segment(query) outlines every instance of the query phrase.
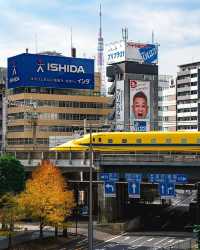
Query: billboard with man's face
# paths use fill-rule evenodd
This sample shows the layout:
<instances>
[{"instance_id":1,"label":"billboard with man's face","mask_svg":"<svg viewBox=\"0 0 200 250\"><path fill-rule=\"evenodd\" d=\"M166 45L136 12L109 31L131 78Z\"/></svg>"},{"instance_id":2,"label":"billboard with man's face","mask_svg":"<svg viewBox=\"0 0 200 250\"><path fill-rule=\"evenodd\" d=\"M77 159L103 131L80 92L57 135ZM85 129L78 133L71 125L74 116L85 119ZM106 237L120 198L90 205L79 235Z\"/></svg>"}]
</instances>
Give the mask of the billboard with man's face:
<instances>
[{"instance_id":1,"label":"billboard with man's face","mask_svg":"<svg viewBox=\"0 0 200 250\"><path fill-rule=\"evenodd\" d=\"M147 81L130 80L130 129L133 131L149 131L150 129L150 83L151 82Z\"/></svg>"}]
</instances>

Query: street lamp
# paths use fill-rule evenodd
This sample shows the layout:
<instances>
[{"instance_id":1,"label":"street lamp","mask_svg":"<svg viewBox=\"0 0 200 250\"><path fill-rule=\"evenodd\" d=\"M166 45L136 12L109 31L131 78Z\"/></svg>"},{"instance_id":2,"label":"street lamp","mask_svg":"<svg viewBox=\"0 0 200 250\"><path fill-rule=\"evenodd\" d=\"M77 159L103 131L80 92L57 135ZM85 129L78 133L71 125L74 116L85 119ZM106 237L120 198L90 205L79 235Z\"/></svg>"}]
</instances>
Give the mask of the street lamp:
<instances>
[{"instance_id":1,"label":"street lamp","mask_svg":"<svg viewBox=\"0 0 200 250\"><path fill-rule=\"evenodd\" d=\"M92 187L93 175L92 177L93 169L92 171L93 163L93 158L92 141L92 134L91 123L90 126L90 137L89 154L89 172L89 215L88 232L88 248L89 250L93 250L93 221L92 212L93 208L92 199Z\"/></svg>"}]
</instances>

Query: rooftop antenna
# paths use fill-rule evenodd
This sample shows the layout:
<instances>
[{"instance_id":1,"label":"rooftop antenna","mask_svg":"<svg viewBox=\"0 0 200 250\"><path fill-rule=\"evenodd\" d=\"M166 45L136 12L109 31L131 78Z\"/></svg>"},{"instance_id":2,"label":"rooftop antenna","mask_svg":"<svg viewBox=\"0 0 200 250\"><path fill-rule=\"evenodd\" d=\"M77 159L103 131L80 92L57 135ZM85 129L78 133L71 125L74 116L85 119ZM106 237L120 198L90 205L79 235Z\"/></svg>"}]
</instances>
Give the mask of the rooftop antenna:
<instances>
[{"instance_id":1,"label":"rooftop antenna","mask_svg":"<svg viewBox=\"0 0 200 250\"><path fill-rule=\"evenodd\" d=\"M37 33L35 33L35 52L37 55L38 51L38 44Z\"/></svg>"},{"instance_id":2,"label":"rooftop antenna","mask_svg":"<svg viewBox=\"0 0 200 250\"><path fill-rule=\"evenodd\" d=\"M154 44L154 31L152 29L152 44Z\"/></svg>"},{"instance_id":3,"label":"rooftop antenna","mask_svg":"<svg viewBox=\"0 0 200 250\"><path fill-rule=\"evenodd\" d=\"M73 47L72 36L72 28L71 26L70 32L71 44L71 51Z\"/></svg>"},{"instance_id":4,"label":"rooftop antenna","mask_svg":"<svg viewBox=\"0 0 200 250\"><path fill-rule=\"evenodd\" d=\"M71 55L72 57L76 57L76 49L73 45L72 36L72 26L71 28Z\"/></svg>"},{"instance_id":5,"label":"rooftop antenna","mask_svg":"<svg viewBox=\"0 0 200 250\"><path fill-rule=\"evenodd\" d=\"M129 28L125 27L123 28L122 29L122 37L123 41L126 41L124 42L128 41L128 29Z\"/></svg>"}]
</instances>

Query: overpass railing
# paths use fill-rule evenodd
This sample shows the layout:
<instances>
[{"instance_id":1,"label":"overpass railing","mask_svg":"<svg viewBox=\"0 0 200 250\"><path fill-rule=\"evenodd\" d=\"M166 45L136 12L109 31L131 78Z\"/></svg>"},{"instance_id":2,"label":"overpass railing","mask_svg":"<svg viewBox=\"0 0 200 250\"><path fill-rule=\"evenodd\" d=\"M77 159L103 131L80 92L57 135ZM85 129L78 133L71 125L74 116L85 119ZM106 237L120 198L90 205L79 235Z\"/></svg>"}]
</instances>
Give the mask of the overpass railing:
<instances>
[{"instance_id":1,"label":"overpass railing","mask_svg":"<svg viewBox=\"0 0 200 250\"><path fill-rule=\"evenodd\" d=\"M148 154L144 153L138 154L139 153L135 154L100 154L98 160L101 162L113 162L113 160L117 161L130 162L199 162L200 160L200 155L198 154L166 154L160 153Z\"/></svg>"}]
</instances>

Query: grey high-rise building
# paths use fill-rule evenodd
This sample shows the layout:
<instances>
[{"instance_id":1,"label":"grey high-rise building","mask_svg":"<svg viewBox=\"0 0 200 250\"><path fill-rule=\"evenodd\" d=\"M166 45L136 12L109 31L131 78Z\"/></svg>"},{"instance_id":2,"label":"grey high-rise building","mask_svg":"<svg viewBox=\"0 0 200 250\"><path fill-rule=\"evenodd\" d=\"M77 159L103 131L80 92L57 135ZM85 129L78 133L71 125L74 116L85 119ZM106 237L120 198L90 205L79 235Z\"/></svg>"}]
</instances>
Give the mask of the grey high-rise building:
<instances>
[{"instance_id":1,"label":"grey high-rise building","mask_svg":"<svg viewBox=\"0 0 200 250\"><path fill-rule=\"evenodd\" d=\"M159 75L158 90L158 129L162 131L175 131L176 129L176 84L172 76L168 75Z\"/></svg>"},{"instance_id":2,"label":"grey high-rise building","mask_svg":"<svg viewBox=\"0 0 200 250\"><path fill-rule=\"evenodd\" d=\"M200 62L193 62L195 63L191 63L179 65L179 70L177 74L177 130L193 130L195 131L200 130L199 122L200 108L198 102L199 97L200 93Z\"/></svg>"},{"instance_id":3,"label":"grey high-rise building","mask_svg":"<svg viewBox=\"0 0 200 250\"><path fill-rule=\"evenodd\" d=\"M112 83L109 89L109 94L113 95L113 111L110 118L112 119L116 130L137 131L141 131L158 130L158 76L157 53L157 47L153 44L140 44L124 40L119 42L113 43L107 48L107 73L108 81L112 82Z\"/></svg>"}]
</instances>

